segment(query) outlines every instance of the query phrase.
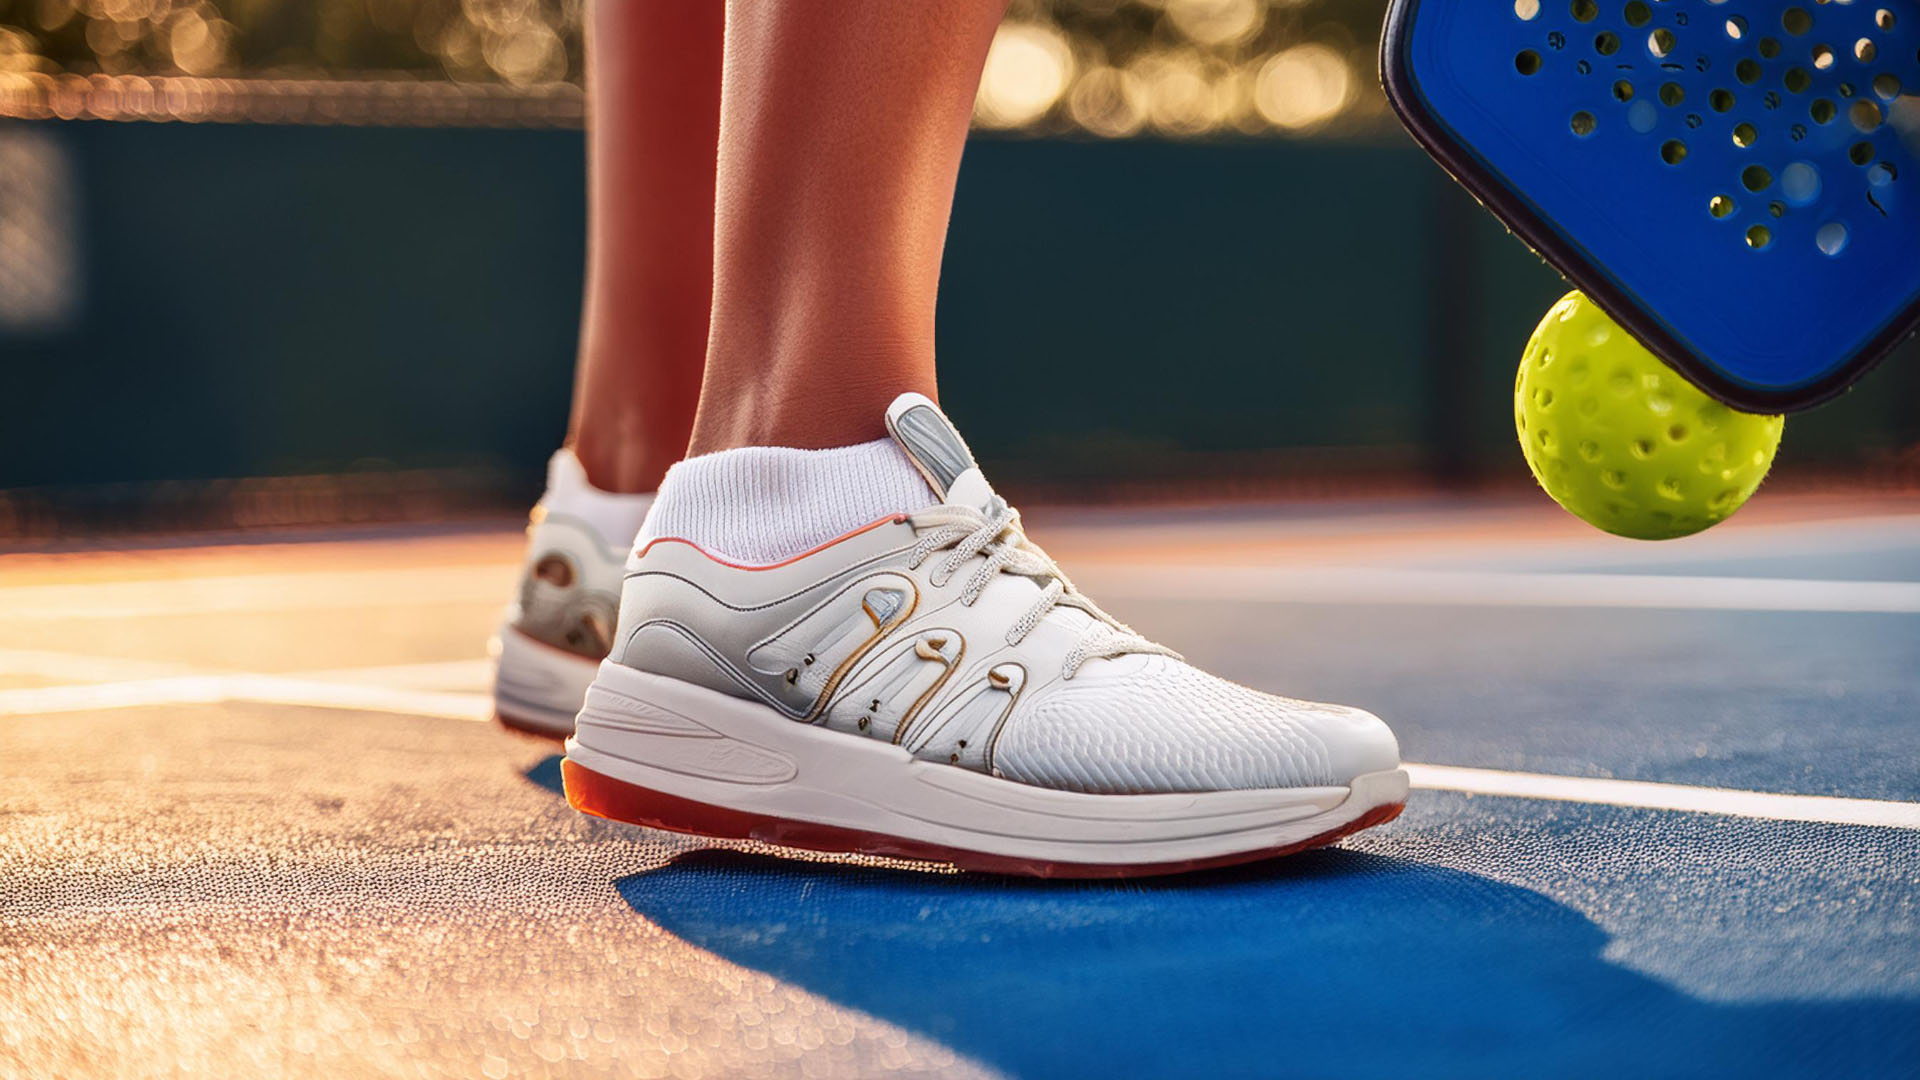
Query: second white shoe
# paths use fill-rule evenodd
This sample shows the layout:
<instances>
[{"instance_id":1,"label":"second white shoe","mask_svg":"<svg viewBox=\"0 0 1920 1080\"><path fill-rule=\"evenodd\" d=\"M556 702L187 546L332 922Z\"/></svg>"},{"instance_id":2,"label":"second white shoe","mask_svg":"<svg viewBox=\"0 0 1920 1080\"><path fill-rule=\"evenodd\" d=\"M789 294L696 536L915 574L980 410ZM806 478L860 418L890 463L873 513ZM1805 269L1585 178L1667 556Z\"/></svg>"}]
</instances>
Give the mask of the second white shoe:
<instances>
[{"instance_id":1,"label":"second white shoe","mask_svg":"<svg viewBox=\"0 0 1920 1080\"><path fill-rule=\"evenodd\" d=\"M924 396L904 395L888 410L887 428L924 476L939 504L889 516L774 566L737 566L671 536L649 540L628 560L617 629L580 712L563 768L569 802L586 813L655 827L799 847L940 860L971 869L1052 876L1138 876L1237 863L1315 847L1398 815L1409 789L1392 732L1366 711L1269 696L1200 671L1104 614L1021 531L1017 515L993 492L947 419Z\"/></svg>"},{"instance_id":2,"label":"second white shoe","mask_svg":"<svg viewBox=\"0 0 1920 1080\"><path fill-rule=\"evenodd\" d=\"M572 733L574 718L614 635L625 556L652 501L651 495L615 494L594 489L573 452L562 449L549 460L547 492L535 508L527 530L528 542L518 590L490 644L496 663L493 693L496 718L506 727L559 740Z\"/></svg>"}]
</instances>

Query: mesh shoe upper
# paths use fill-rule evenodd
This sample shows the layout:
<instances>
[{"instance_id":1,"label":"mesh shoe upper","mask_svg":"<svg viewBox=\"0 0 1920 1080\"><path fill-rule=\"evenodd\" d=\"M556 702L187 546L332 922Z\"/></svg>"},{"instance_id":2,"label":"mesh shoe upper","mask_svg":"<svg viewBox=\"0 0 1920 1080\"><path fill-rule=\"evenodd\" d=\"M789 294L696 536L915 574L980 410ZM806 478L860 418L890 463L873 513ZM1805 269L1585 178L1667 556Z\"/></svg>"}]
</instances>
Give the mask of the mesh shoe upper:
<instances>
[{"instance_id":1,"label":"mesh shoe upper","mask_svg":"<svg viewBox=\"0 0 1920 1080\"><path fill-rule=\"evenodd\" d=\"M1113 620L1073 587L1041 550L1031 544L930 402L911 402L911 431L895 433L943 502L876 522L817 550L766 567L735 566L668 536L650 541L629 561L613 655L618 663L764 703L794 721L816 723L854 737L892 741L923 760L948 763L1035 786L1093 793L1194 792L1343 785L1359 775L1397 767L1397 744L1384 724L1362 710L1276 698L1207 674Z\"/></svg>"},{"instance_id":2,"label":"mesh shoe upper","mask_svg":"<svg viewBox=\"0 0 1920 1080\"><path fill-rule=\"evenodd\" d=\"M1230 790L1345 784L1353 775L1397 767L1397 745L1383 723L1361 710L1276 697L1219 678L1170 657L1142 656L1094 665L1080 678L1059 683L1009 720L996 746L995 767L1007 778L1049 787L1100 793Z\"/></svg>"}]
</instances>

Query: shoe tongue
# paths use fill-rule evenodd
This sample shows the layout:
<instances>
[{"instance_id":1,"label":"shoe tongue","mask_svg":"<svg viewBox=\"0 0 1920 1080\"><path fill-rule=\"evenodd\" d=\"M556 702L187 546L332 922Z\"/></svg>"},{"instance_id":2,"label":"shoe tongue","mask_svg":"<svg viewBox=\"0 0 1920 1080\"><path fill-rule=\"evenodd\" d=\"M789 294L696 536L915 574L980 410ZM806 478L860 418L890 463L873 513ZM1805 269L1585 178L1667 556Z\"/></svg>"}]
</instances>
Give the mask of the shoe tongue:
<instances>
[{"instance_id":1,"label":"shoe tongue","mask_svg":"<svg viewBox=\"0 0 1920 1080\"><path fill-rule=\"evenodd\" d=\"M888 408L886 422L888 432L918 469L941 501L986 509L995 495L964 441L948 419L930 399L917 392L899 395Z\"/></svg>"}]
</instances>

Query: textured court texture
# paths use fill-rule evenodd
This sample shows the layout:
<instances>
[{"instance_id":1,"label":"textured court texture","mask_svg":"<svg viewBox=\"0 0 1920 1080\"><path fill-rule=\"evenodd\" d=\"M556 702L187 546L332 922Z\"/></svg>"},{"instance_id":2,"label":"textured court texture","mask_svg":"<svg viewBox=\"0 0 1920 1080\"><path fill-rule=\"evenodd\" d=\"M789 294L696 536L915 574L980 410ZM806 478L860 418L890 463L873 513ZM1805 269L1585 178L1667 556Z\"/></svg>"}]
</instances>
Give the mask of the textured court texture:
<instances>
[{"instance_id":1,"label":"textured court texture","mask_svg":"<svg viewBox=\"0 0 1920 1080\"><path fill-rule=\"evenodd\" d=\"M1920 828L1742 816L1732 798L1704 796L1713 813L1609 804L1606 780L1651 781L1655 794L1706 788L1843 797L1834 814L1920 823L1920 502L1762 497L1732 523L1659 547L1599 537L1546 503L1406 501L1184 511L1033 512L1034 533L1111 611L1223 675L1266 690L1365 706L1396 725L1408 759L1548 785L1552 800L1416 788L1401 819L1322 851L1261 865L1144 882L1031 882L859 859L796 858L597 821L565 808L555 747L489 723L483 641L514 583L515 528L204 539L128 550L0 554L0 1077L289 1076L1601 1076L1912 1077L1920 1060Z\"/></svg>"}]
</instances>

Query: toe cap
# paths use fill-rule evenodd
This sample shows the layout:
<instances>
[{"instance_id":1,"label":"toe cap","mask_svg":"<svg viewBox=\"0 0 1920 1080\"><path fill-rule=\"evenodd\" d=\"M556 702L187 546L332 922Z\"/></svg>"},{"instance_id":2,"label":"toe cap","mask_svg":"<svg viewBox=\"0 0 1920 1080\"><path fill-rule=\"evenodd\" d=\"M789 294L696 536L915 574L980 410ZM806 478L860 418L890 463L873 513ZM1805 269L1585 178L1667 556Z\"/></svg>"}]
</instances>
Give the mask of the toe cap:
<instances>
[{"instance_id":1,"label":"toe cap","mask_svg":"<svg viewBox=\"0 0 1920 1080\"><path fill-rule=\"evenodd\" d=\"M1400 761L1397 738L1385 722L1373 714L1361 709L1339 705L1312 703L1297 714L1298 722L1316 737L1325 749L1329 779L1336 783L1346 784L1357 776L1398 768Z\"/></svg>"}]
</instances>

